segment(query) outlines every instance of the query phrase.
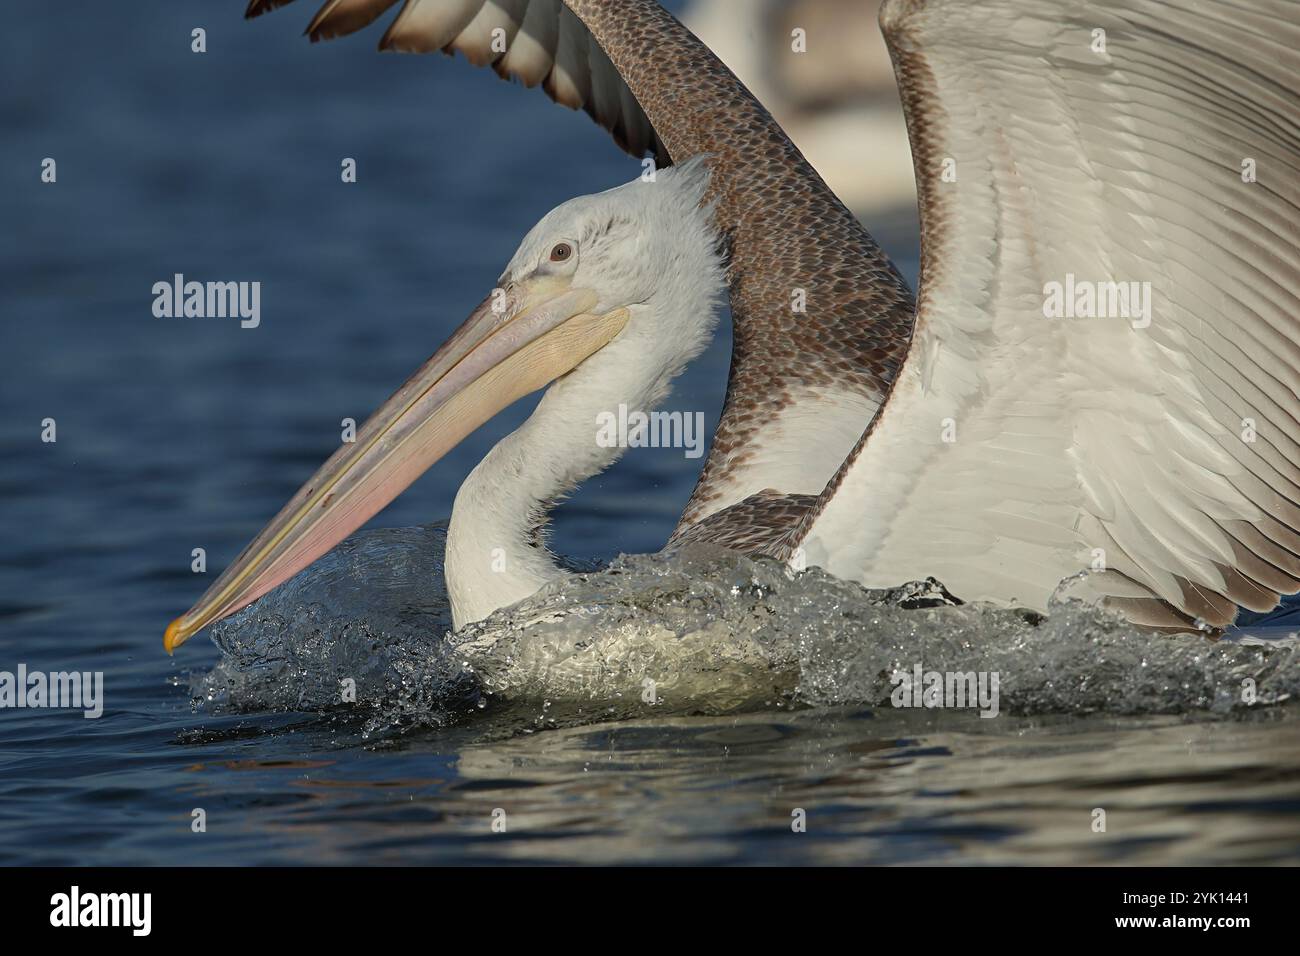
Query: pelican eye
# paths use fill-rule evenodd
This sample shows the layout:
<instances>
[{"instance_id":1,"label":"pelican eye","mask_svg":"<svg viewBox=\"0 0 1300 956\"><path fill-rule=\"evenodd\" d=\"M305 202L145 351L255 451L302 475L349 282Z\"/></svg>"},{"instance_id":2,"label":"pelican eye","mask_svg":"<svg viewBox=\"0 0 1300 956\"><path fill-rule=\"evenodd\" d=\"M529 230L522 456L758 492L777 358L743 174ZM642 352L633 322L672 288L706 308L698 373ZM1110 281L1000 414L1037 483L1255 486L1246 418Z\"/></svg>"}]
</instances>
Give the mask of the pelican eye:
<instances>
[{"instance_id":1,"label":"pelican eye","mask_svg":"<svg viewBox=\"0 0 1300 956\"><path fill-rule=\"evenodd\" d=\"M549 257L551 262L564 262L570 259L573 253L571 245L566 242L561 242L556 244L552 249Z\"/></svg>"}]
</instances>

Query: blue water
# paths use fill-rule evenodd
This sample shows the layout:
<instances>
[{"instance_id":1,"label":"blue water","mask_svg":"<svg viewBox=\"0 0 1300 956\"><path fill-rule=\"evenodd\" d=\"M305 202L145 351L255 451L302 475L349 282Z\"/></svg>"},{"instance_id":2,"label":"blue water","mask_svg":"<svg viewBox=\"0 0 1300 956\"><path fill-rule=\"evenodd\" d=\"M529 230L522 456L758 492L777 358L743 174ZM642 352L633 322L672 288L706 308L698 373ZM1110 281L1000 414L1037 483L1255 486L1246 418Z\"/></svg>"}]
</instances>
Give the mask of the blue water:
<instances>
[{"instance_id":1,"label":"blue water","mask_svg":"<svg viewBox=\"0 0 1300 956\"><path fill-rule=\"evenodd\" d=\"M219 659L203 636L169 660L160 648L164 624L191 604L211 578L191 573L191 549L206 548L209 574L218 572L338 444L341 418L364 419L482 298L528 227L561 200L628 181L639 171L587 119L449 58L375 55L375 34L313 46L298 37L310 10L295 7L248 24L230 3L32 5L0 39L0 356L0 508L0 669L104 671L103 718L50 710L0 710L0 862L78 864L538 861L1101 862L1293 860L1300 854L1300 727L1284 706L1259 719L1021 717L989 722L857 708L785 709L733 717L681 717L540 730L497 706L444 727L375 736L329 712L194 710L189 685ZM639 449L582 489L556 516L552 546L579 559L657 550L683 507L700 464L674 451ZM446 517L456 486L489 447L529 412L527 399L473 435L374 522L400 528ZM260 280L262 325L242 330L235 319L155 319L151 286L179 272L198 280ZM668 407L704 411L711 431L721 403L730 346L724 324L715 344L683 377ZM1118 809L1126 827L1103 841L1089 831L1088 809L1102 798ZM915 233L878 236L914 278ZM809 831L792 839L791 807L809 810ZM357 159L359 183L339 182L341 158ZM190 52L190 30L206 27L208 53ZM42 158L57 160L57 184L38 181ZM492 810L509 807L509 832L492 832ZM41 442L43 419L57 421L57 443ZM190 829L195 808L206 811L207 833Z\"/></svg>"}]
</instances>

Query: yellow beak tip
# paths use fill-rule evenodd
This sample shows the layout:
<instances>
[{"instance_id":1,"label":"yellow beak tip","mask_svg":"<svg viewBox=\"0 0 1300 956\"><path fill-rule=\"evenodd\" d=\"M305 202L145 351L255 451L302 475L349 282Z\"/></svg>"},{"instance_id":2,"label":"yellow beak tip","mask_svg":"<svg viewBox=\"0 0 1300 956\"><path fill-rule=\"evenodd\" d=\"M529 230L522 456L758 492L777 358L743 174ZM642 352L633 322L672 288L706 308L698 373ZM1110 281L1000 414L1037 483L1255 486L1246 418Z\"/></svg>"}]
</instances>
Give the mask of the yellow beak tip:
<instances>
[{"instance_id":1,"label":"yellow beak tip","mask_svg":"<svg viewBox=\"0 0 1300 956\"><path fill-rule=\"evenodd\" d=\"M183 642L184 638L180 636L180 630L182 618L177 618L170 623L166 629L163 640L163 644L164 648L169 655L173 655L176 647Z\"/></svg>"}]
</instances>

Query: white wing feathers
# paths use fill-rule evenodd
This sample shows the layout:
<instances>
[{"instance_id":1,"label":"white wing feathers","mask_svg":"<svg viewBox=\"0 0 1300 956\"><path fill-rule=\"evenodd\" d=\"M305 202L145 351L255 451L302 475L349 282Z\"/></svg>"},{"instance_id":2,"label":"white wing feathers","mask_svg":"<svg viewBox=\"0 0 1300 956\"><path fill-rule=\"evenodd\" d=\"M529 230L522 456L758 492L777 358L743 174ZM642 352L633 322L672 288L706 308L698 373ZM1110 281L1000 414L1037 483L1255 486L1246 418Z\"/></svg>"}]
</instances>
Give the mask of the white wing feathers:
<instances>
[{"instance_id":1,"label":"white wing feathers","mask_svg":"<svg viewBox=\"0 0 1300 956\"><path fill-rule=\"evenodd\" d=\"M572 109L583 109L610 132L619 146L638 158L652 151L666 164L668 158L647 117L595 38L561 0L407 0L379 42L380 49L408 52L462 53L475 66L490 66L503 78L516 79L529 88L541 85L553 100ZM364 29L399 0L327 0L306 29L313 41L337 37ZM293 0L251 0L246 15L256 16Z\"/></svg>"},{"instance_id":2,"label":"white wing feathers","mask_svg":"<svg viewBox=\"0 0 1300 956\"><path fill-rule=\"evenodd\" d=\"M1300 52L1300 3L1233 0L889 0L881 14L908 113L922 212L922 270L915 341L886 405L828 491L803 543L809 562L877 587L934 575L959 597L1044 607L1061 578L1093 568L1085 586L1150 626L1227 625L1241 606L1263 611L1300 587Z\"/></svg>"}]
</instances>

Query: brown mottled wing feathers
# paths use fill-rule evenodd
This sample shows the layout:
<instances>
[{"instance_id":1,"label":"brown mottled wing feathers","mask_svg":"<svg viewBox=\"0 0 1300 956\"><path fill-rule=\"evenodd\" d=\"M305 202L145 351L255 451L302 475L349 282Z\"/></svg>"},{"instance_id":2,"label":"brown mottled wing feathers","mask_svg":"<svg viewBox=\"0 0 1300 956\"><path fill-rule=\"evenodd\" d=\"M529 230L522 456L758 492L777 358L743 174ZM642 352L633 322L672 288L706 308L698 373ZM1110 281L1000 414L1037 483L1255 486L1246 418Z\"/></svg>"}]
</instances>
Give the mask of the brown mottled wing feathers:
<instances>
[{"instance_id":1,"label":"brown mottled wing feathers","mask_svg":"<svg viewBox=\"0 0 1300 956\"><path fill-rule=\"evenodd\" d=\"M816 502L817 495L786 495L771 489L767 489L705 517L696 524L678 527L668 543L669 547L693 543L709 542L753 556L769 554L775 544L794 532L803 517Z\"/></svg>"}]
</instances>

